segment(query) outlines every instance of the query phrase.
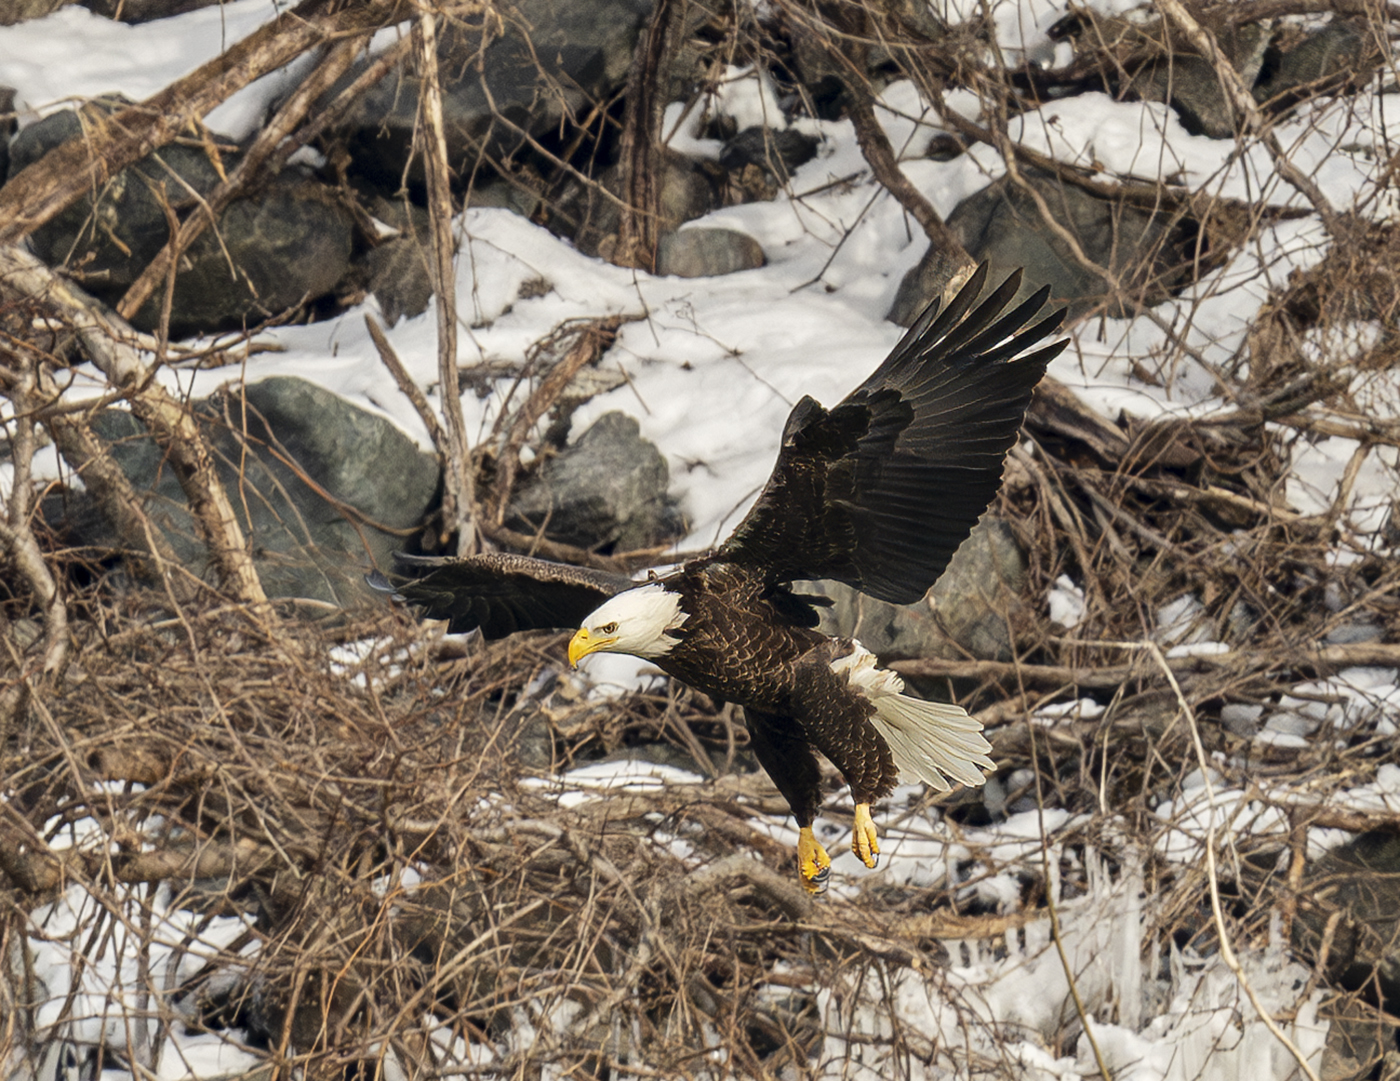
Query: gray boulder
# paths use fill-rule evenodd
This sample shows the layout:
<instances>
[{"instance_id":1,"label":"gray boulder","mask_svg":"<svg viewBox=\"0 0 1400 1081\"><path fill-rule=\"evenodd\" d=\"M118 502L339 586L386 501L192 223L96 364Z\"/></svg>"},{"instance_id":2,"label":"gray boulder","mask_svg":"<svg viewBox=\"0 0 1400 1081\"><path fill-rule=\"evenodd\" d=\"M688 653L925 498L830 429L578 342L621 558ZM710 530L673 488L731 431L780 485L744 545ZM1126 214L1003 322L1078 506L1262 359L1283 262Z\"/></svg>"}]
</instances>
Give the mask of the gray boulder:
<instances>
[{"instance_id":1,"label":"gray boulder","mask_svg":"<svg viewBox=\"0 0 1400 1081\"><path fill-rule=\"evenodd\" d=\"M666 235L660 240L656 272L660 275L671 275L684 278L694 278L727 274L762 267L766 261L762 247L750 236L733 230L716 228L691 228Z\"/></svg>"},{"instance_id":2,"label":"gray boulder","mask_svg":"<svg viewBox=\"0 0 1400 1081\"><path fill-rule=\"evenodd\" d=\"M1216 27L1217 42L1257 102L1273 115L1285 113L1299 100L1332 90L1341 84L1359 85L1371 76L1383 59L1372 26L1364 22L1335 19L1320 28L1306 31L1286 26L1275 32L1258 23ZM1195 55L1165 56L1135 71L1123 87L1136 98L1169 102L1188 131L1216 138L1234 138L1241 122L1222 89L1219 76L1209 60Z\"/></svg>"},{"instance_id":3,"label":"gray boulder","mask_svg":"<svg viewBox=\"0 0 1400 1081\"><path fill-rule=\"evenodd\" d=\"M1025 554L1010 525L994 517L984 517L953 557L946 571L923 600L907 606L894 605L862 594L841 583L832 581L797 584L800 591L823 594L833 599L833 606L823 613L821 629L827 633L856 637L870 650L885 658L938 657L950 659L970 655L978 659L1007 661L1013 656L1013 643L1008 618L1020 605L1026 582L1027 566Z\"/></svg>"},{"instance_id":4,"label":"gray boulder","mask_svg":"<svg viewBox=\"0 0 1400 1081\"><path fill-rule=\"evenodd\" d=\"M1330 936L1331 944L1326 956L1326 973L1329 981L1350 991L1372 988L1390 1013L1400 1010L1400 833L1379 830L1361 834L1324 855L1309 871L1293 930L1294 945L1307 957L1321 958L1321 943ZM1334 915L1338 918L1334 928L1328 926Z\"/></svg>"},{"instance_id":5,"label":"gray boulder","mask_svg":"<svg viewBox=\"0 0 1400 1081\"><path fill-rule=\"evenodd\" d=\"M663 543L681 533L681 521L668 492L669 471L664 458L654 445L641 437L636 419L617 411L604 414L572 444L547 459L511 502L508 520L513 528L532 533L541 528L550 539L591 549L634 550Z\"/></svg>"},{"instance_id":6,"label":"gray boulder","mask_svg":"<svg viewBox=\"0 0 1400 1081\"><path fill-rule=\"evenodd\" d=\"M171 333L177 336L255 325L331 293L349 268L353 241L351 217L328 186L286 173L255 198L236 200L219 217L218 234L207 230L187 249L177 276L171 318ZM159 323L160 290L131 319L137 328L154 329Z\"/></svg>"},{"instance_id":7,"label":"gray boulder","mask_svg":"<svg viewBox=\"0 0 1400 1081\"><path fill-rule=\"evenodd\" d=\"M418 527L432 507L438 486L439 464L388 422L307 381L279 376L241 388L231 386L194 405L195 416L214 452L218 473L247 537L262 584L269 596L312 598L343 606L366 594L361 577L371 565L388 566L390 554L404 546L403 531ZM115 459L143 499L146 511L188 570L203 578L209 563L206 549L196 532L183 493L159 446L131 413L108 408L94 419L94 431L111 444ZM44 502L44 517L76 543L100 549L117 549L118 541L86 494L71 492Z\"/></svg>"},{"instance_id":8,"label":"gray boulder","mask_svg":"<svg viewBox=\"0 0 1400 1081\"><path fill-rule=\"evenodd\" d=\"M348 268L352 245L352 218L331 189L292 170L283 174L257 195L233 202L219 217L217 232L208 229L191 245L180 262L173 298L171 332L178 336L254 325L331 292ZM118 173L95 195L86 196L32 233L34 252L50 266L59 266L98 298L114 303L138 277L170 237L163 202L179 212L198 212L188 189L205 196L220 180L219 168L232 169L239 155L228 150L217 164L206 148L172 144ZM11 145L10 176L101 120L101 111L122 104L111 98L93 113L60 112L22 130ZM161 289L131 319L139 329L152 330L159 324Z\"/></svg>"},{"instance_id":9,"label":"gray boulder","mask_svg":"<svg viewBox=\"0 0 1400 1081\"><path fill-rule=\"evenodd\" d=\"M1253 90L1254 99L1274 113L1280 112L1300 99L1334 89L1340 84L1360 85L1370 78L1383 60L1374 24L1361 20L1334 19L1323 27L1308 31L1293 39L1285 39L1290 27L1280 33Z\"/></svg>"},{"instance_id":10,"label":"gray boulder","mask_svg":"<svg viewBox=\"0 0 1400 1081\"><path fill-rule=\"evenodd\" d=\"M1203 134L1213 138L1233 138L1240 123L1221 86L1219 77L1209 60L1196 56L1168 55L1140 69L1128 80L1126 88L1136 97L1169 103L1176 111L1184 127L1194 134ZM1269 34L1259 24L1247 24L1221 31L1217 41L1247 87L1253 85L1263 65Z\"/></svg>"},{"instance_id":11,"label":"gray boulder","mask_svg":"<svg viewBox=\"0 0 1400 1081\"><path fill-rule=\"evenodd\" d=\"M452 167L470 173L484 148L490 160L506 160L529 145L523 133L551 142L561 125L588 114L595 103L605 101L624 84L638 31L652 11L654 0L514 0L497 8L504 31L483 48L480 22L450 20L439 38L438 60L443 82L443 104L448 154ZM395 190L409 166L411 179L422 183L422 158L411 153L418 112L418 77L402 66L368 91L336 127L349 140L356 167ZM360 74L363 64L347 74L333 94Z\"/></svg>"},{"instance_id":12,"label":"gray boulder","mask_svg":"<svg viewBox=\"0 0 1400 1081\"><path fill-rule=\"evenodd\" d=\"M129 287L169 239L162 199L177 208L192 200L185 186L204 197L219 181L219 173L207 150L173 143L112 177L96 199L88 195L30 234L35 255L51 266L67 266L69 274L91 291L108 299ZM97 100L81 111L63 110L26 127L11 141L9 174L10 178L60 145L103 123L108 113L129 103L117 96Z\"/></svg>"},{"instance_id":13,"label":"gray boulder","mask_svg":"<svg viewBox=\"0 0 1400 1081\"><path fill-rule=\"evenodd\" d=\"M1041 194L1059 223L1069 229L1091 261L1112 271L1131 294L1150 306L1190 282L1191 250L1197 231L1166 208L1143 208L1125 200L1108 200L1082 188L1027 170L1023 175ZM1071 320L1110 300L1108 282L1078 262L1070 247L1049 228L1033 198L1004 177L962 201L946 221L973 259L990 262L994 280L1021 266L1025 271L1020 300L1047 283L1053 285L1052 303L1068 305ZM910 325L928 301L942 293L944 252L931 250L905 276L887 318L904 326ZM1121 305L1110 305L1110 314L1118 314Z\"/></svg>"},{"instance_id":14,"label":"gray boulder","mask_svg":"<svg viewBox=\"0 0 1400 1081\"><path fill-rule=\"evenodd\" d=\"M223 0L77 0L81 4L97 14L116 19L129 24L136 24L174 16L217 4Z\"/></svg>"}]
</instances>

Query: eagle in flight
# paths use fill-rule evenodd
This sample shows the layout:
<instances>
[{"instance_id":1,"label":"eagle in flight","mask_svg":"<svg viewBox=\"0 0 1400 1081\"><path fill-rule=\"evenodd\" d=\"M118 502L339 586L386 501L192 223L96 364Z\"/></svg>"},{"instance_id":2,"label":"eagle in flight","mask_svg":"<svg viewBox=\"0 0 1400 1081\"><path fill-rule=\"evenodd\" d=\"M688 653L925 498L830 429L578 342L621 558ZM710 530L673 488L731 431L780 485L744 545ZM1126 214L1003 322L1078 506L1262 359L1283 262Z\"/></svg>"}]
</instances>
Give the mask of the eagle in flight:
<instances>
[{"instance_id":1,"label":"eagle in flight","mask_svg":"<svg viewBox=\"0 0 1400 1081\"><path fill-rule=\"evenodd\" d=\"M880 851L870 803L889 794L901 773L945 792L950 780L976 787L995 766L979 724L959 707L906 696L902 681L854 639L827 636L816 629L825 599L792 591L795 581L832 578L889 603L910 604L924 597L993 499L1034 389L1065 340L1022 354L1061 326L1063 310L1038 319L1049 288L1006 312L1020 285L1019 270L978 304L988 274L984 263L945 310L931 303L876 371L832 409L804 396L787 419L776 465L757 501L729 538L711 553L647 581L517 555L485 554L455 558L399 556L395 583L373 574L370 583L419 607L426 618L447 619L452 633L478 629L487 640L530 629L577 628L567 650L571 665L595 651L640 656L713 698L742 705L753 751L788 803L799 827L800 881L814 894L828 885L830 858L811 828L822 799L816 748L841 771L856 804L852 851L872 869Z\"/></svg>"}]
</instances>

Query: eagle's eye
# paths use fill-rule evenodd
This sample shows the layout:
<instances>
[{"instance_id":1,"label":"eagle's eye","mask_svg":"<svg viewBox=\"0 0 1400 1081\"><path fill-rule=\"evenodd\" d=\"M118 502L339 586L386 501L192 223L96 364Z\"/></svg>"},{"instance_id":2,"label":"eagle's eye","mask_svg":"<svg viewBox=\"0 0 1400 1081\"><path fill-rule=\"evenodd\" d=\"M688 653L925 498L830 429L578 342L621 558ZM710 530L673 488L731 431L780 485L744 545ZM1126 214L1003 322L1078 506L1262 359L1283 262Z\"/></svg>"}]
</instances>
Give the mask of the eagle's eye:
<instances>
[{"instance_id":1,"label":"eagle's eye","mask_svg":"<svg viewBox=\"0 0 1400 1081\"><path fill-rule=\"evenodd\" d=\"M611 622L599 628L599 633L606 635L613 635L618 629L618 622Z\"/></svg>"}]
</instances>

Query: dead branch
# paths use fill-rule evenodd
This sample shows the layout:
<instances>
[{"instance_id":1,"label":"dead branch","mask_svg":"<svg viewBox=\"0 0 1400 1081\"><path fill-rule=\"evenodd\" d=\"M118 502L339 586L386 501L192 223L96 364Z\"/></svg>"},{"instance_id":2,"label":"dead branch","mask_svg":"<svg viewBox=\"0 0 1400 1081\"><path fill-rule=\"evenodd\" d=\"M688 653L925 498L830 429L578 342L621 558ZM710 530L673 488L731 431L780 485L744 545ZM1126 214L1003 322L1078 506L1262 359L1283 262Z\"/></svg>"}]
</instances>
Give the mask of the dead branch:
<instances>
[{"instance_id":1,"label":"dead branch","mask_svg":"<svg viewBox=\"0 0 1400 1081\"><path fill-rule=\"evenodd\" d=\"M1296 819L1300 827L1313 827L1325 829L1337 829L1352 833L1364 833L1376 830L1383 830L1400 833L1400 813L1377 811L1355 811L1332 808L1316 803L1284 801L1260 794L1260 802L1287 812Z\"/></svg>"},{"instance_id":2,"label":"dead branch","mask_svg":"<svg viewBox=\"0 0 1400 1081\"><path fill-rule=\"evenodd\" d=\"M618 265L654 271L660 237L661 157L665 152L661 144L661 121L665 104L660 86L668 55L674 50L674 26L686 5L680 0L658 0L644 33L638 37L625 89L623 129L619 154L619 186L626 208L620 215L617 244L611 260Z\"/></svg>"},{"instance_id":3,"label":"dead branch","mask_svg":"<svg viewBox=\"0 0 1400 1081\"><path fill-rule=\"evenodd\" d=\"M454 537L458 554L470 554L478 549L474 483L461 408L457 353L457 320L454 258L456 249L452 231L453 212L450 187L450 173L443 116L441 85L437 61L436 15L429 9L417 21L418 58L421 78L420 113L431 228L433 260L432 270L438 331L439 389L446 442L438 447L443 467L444 485L440 547Z\"/></svg>"},{"instance_id":4,"label":"dead branch","mask_svg":"<svg viewBox=\"0 0 1400 1081\"><path fill-rule=\"evenodd\" d=\"M495 523L483 516L477 523L481 531L489 540L515 551L558 561L622 573L631 573L641 568L655 565L669 549L669 546L660 546L607 556L576 546L549 540L540 535L523 533Z\"/></svg>"},{"instance_id":5,"label":"dead branch","mask_svg":"<svg viewBox=\"0 0 1400 1081\"><path fill-rule=\"evenodd\" d=\"M1400 21L1400 5L1376 2L1378 0L1227 0L1211 5L1201 13L1222 20L1231 25L1241 25L1293 15L1318 15L1325 14L1359 16L1369 18L1381 17L1393 21Z\"/></svg>"},{"instance_id":6,"label":"dead branch","mask_svg":"<svg viewBox=\"0 0 1400 1081\"><path fill-rule=\"evenodd\" d=\"M854 98L850 113L860 148L876 179L921 226L947 272L943 295L958 287L976 265L956 235L947 226L932 205L904 174L900 167L894 150L876 116L869 86L862 80L848 80L848 86Z\"/></svg>"},{"instance_id":7,"label":"dead branch","mask_svg":"<svg viewBox=\"0 0 1400 1081\"><path fill-rule=\"evenodd\" d=\"M1240 671L1259 670L1277 672L1288 669L1311 676L1333 674L1349 667L1368 666L1400 667L1400 643L1360 642L1280 650L1273 646L1262 649L1242 649L1167 658L1166 664L1174 674L1185 675L1218 671ZM890 661L888 666L902 675L918 678L960 678L1029 683L1039 686L1093 689L1110 689L1147 675L1142 664L1091 666L1068 666L982 660L946 660L934 658L915 658ZM1116 649L1111 643L1099 643Z\"/></svg>"},{"instance_id":8,"label":"dead branch","mask_svg":"<svg viewBox=\"0 0 1400 1081\"><path fill-rule=\"evenodd\" d=\"M209 551L221 584L234 598L252 606L256 612L267 612L267 598L254 568L241 527L214 468L212 454L188 407L174 399L158 382L129 342L129 328L100 310L90 299L20 248L0 246L0 285L13 293L34 298L51 307L75 328L90 358L115 388L126 395L131 407L169 457Z\"/></svg>"},{"instance_id":9,"label":"dead branch","mask_svg":"<svg viewBox=\"0 0 1400 1081\"><path fill-rule=\"evenodd\" d=\"M442 454L442 449L448 446L447 437L438 418L431 408L421 390L403 365L376 318L368 312L365 316L365 323L377 351L402 393L407 397L427 429L434 447Z\"/></svg>"},{"instance_id":10,"label":"dead branch","mask_svg":"<svg viewBox=\"0 0 1400 1081\"><path fill-rule=\"evenodd\" d=\"M7 838L0 838L0 867L14 886L30 894L45 893L73 880L105 879L115 883L184 882L199 878L255 874L277 861L277 854L274 849L246 839L229 844L179 844L115 859L105 853L95 852L55 854L46 847L36 851L31 845L22 849Z\"/></svg>"},{"instance_id":11,"label":"dead branch","mask_svg":"<svg viewBox=\"0 0 1400 1081\"><path fill-rule=\"evenodd\" d=\"M30 693L49 689L63 672L68 652L68 612L62 591L45 561L32 529L33 499L31 484L31 467L36 446L34 413L39 403L39 360L18 350L10 355L17 362L14 370L5 372L4 391L15 409L10 425L12 476L4 520L0 522L0 549L10 567L27 584L44 616L44 629L37 671L25 671L29 667L17 653L15 641L7 635L5 646L14 665L14 681L0 693L0 741L8 739L14 722Z\"/></svg>"}]
</instances>

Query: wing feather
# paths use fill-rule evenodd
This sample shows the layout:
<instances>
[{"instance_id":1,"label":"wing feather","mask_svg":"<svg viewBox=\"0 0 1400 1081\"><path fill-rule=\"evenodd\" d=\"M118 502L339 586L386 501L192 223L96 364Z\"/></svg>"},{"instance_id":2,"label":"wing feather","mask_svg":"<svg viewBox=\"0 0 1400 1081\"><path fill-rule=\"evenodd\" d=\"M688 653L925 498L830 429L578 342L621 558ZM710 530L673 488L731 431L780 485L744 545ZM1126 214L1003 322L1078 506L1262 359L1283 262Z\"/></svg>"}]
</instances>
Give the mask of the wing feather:
<instances>
[{"instance_id":1,"label":"wing feather","mask_svg":"<svg viewBox=\"0 0 1400 1081\"><path fill-rule=\"evenodd\" d=\"M494 639L525 630L577 628L586 616L612 596L637 584L625 576L517 555L494 553L463 557L429 557L395 553L396 574L393 581L376 572L367 579L371 586L421 608L423 617L449 620L449 631L457 633L479 628L486 639Z\"/></svg>"},{"instance_id":2,"label":"wing feather","mask_svg":"<svg viewBox=\"0 0 1400 1081\"><path fill-rule=\"evenodd\" d=\"M1007 312L1021 284L1018 270L977 304L988 274L984 263L944 311L931 304L877 370L832 410L804 397L788 418L776 467L754 507L716 554L715 558L762 567L773 582L831 577L891 603L912 603L934 583L997 492L1007 451L1013 445L1035 387L1064 340L1021 355L1061 326L1063 310L1033 322L1049 297L1048 286Z\"/></svg>"}]
</instances>

